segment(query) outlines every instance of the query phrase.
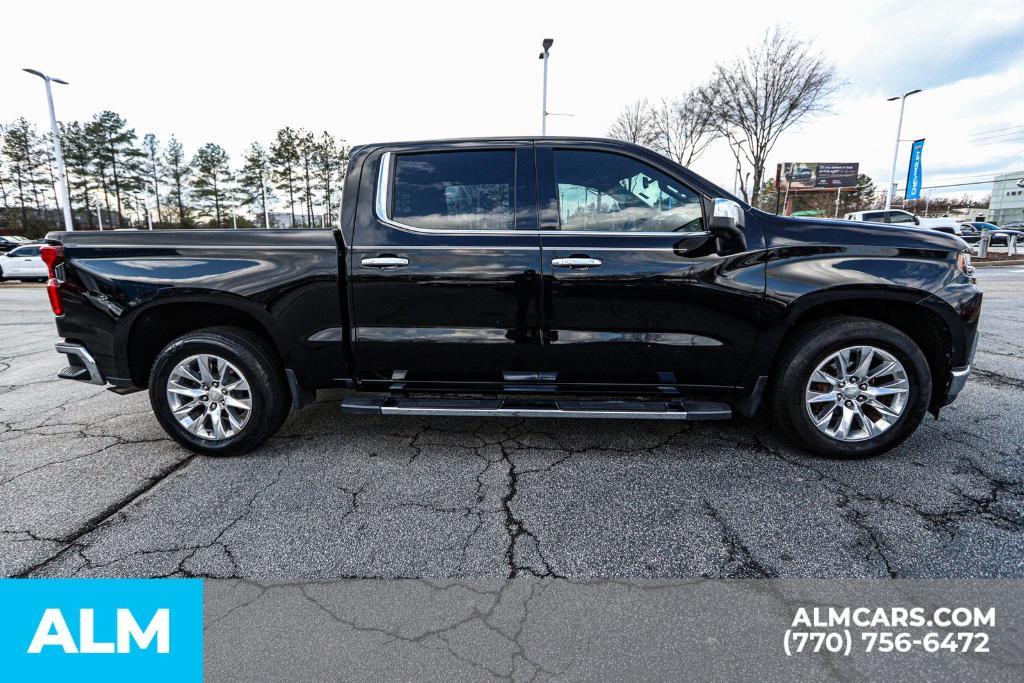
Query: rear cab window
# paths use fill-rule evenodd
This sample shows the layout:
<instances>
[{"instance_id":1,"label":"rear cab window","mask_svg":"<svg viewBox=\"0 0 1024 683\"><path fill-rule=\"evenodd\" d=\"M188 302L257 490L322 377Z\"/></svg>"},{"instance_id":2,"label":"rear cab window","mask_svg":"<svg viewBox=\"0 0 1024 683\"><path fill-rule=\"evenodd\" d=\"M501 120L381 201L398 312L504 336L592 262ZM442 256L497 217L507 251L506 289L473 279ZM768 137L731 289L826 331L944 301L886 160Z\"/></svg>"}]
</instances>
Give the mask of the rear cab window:
<instances>
[{"instance_id":1,"label":"rear cab window","mask_svg":"<svg viewBox=\"0 0 1024 683\"><path fill-rule=\"evenodd\" d=\"M395 157L390 217L394 222L417 229L439 231L515 230L516 153L515 149L487 149L483 150L401 153Z\"/></svg>"}]
</instances>

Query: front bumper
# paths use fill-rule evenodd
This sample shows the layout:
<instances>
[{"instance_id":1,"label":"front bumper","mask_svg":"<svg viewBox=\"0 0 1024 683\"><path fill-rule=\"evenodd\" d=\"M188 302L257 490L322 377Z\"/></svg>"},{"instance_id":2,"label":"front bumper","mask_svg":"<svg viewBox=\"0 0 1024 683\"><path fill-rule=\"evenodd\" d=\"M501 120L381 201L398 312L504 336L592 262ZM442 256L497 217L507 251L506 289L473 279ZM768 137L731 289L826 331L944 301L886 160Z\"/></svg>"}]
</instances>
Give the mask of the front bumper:
<instances>
[{"instance_id":1,"label":"front bumper","mask_svg":"<svg viewBox=\"0 0 1024 683\"><path fill-rule=\"evenodd\" d=\"M950 405L957 397L967 383L976 351L979 335L975 332L974 336L967 355L967 364L964 366L952 368L950 374L946 395L941 405L944 407Z\"/></svg>"},{"instance_id":2,"label":"front bumper","mask_svg":"<svg viewBox=\"0 0 1024 683\"><path fill-rule=\"evenodd\" d=\"M948 406L955 400L966 384L972 367L969 365L962 368L953 368L950 374L950 379L946 396L943 402L943 406Z\"/></svg>"}]
</instances>

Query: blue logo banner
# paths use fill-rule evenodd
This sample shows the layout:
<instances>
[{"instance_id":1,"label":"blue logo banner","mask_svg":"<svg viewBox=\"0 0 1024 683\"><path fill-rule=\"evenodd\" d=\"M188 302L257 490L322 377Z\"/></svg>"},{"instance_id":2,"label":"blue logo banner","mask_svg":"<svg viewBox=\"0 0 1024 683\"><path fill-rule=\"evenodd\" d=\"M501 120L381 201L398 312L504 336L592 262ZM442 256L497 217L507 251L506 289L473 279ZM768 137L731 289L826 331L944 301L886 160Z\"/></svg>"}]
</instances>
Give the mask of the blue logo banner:
<instances>
[{"instance_id":1,"label":"blue logo banner","mask_svg":"<svg viewBox=\"0 0 1024 683\"><path fill-rule=\"evenodd\" d=\"M203 660L202 581L197 579L1 579L0 584L0 605L4 606L0 626L0 677L14 681L70 680L81 681L143 680L148 681L201 681Z\"/></svg>"},{"instance_id":2,"label":"blue logo banner","mask_svg":"<svg viewBox=\"0 0 1024 683\"><path fill-rule=\"evenodd\" d=\"M922 175L922 160L923 148L925 139L915 140L912 146L906 186L905 199L919 199L921 195Z\"/></svg>"}]
</instances>

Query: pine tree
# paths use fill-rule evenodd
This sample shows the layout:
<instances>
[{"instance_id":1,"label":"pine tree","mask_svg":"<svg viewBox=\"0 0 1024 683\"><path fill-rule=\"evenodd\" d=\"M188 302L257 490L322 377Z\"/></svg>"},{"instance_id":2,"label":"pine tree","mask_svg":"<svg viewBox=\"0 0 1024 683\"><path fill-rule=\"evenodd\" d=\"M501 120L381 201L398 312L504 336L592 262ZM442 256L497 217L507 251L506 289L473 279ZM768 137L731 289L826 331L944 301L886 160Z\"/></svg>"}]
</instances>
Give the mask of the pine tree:
<instances>
[{"instance_id":1,"label":"pine tree","mask_svg":"<svg viewBox=\"0 0 1024 683\"><path fill-rule=\"evenodd\" d=\"M152 183L152 191L155 199L156 207L157 223L162 222L159 180L161 175L160 162L160 145L159 141L155 135L151 133L146 133L143 140L143 149L147 157L147 173L149 181Z\"/></svg>"},{"instance_id":2,"label":"pine tree","mask_svg":"<svg viewBox=\"0 0 1024 683\"><path fill-rule=\"evenodd\" d=\"M61 136L69 187L70 201L73 208L77 199L83 208L86 214L89 227L94 227L94 220L91 203L91 193L96 187L92 174L92 156L89 142L82 125L78 121L67 124L60 123Z\"/></svg>"},{"instance_id":3,"label":"pine tree","mask_svg":"<svg viewBox=\"0 0 1024 683\"><path fill-rule=\"evenodd\" d=\"M163 166L164 176L170 187L168 197L177 209L178 215L178 223L183 227L191 224L189 207L185 203L188 184L192 171L186 159L182 144L172 135L166 149L163 159Z\"/></svg>"},{"instance_id":4,"label":"pine tree","mask_svg":"<svg viewBox=\"0 0 1024 683\"><path fill-rule=\"evenodd\" d=\"M146 156L136 145L136 137L134 129L128 128L127 123L122 117L111 111L104 111L94 117L97 148L97 157L103 159L109 167L113 190L116 199L119 227L123 227L123 209L122 202L123 196L140 188L143 183L141 160Z\"/></svg>"},{"instance_id":5,"label":"pine tree","mask_svg":"<svg viewBox=\"0 0 1024 683\"><path fill-rule=\"evenodd\" d=\"M264 222L264 218L267 214L267 205L273 198L268 190L267 183L271 173L270 160L265 149L257 142L253 142L244 154L243 159L244 164L238 178L238 187L242 205L251 207L258 205L260 213L259 221ZM268 224L263 228L270 228Z\"/></svg>"},{"instance_id":6,"label":"pine tree","mask_svg":"<svg viewBox=\"0 0 1024 683\"><path fill-rule=\"evenodd\" d=\"M301 128L297 136L297 147L301 179L301 198L306 210L306 227L313 227L314 217L314 187L315 165L316 146L313 134Z\"/></svg>"},{"instance_id":7,"label":"pine tree","mask_svg":"<svg viewBox=\"0 0 1024 683\"><path fill-rule=\"evenodd\" d=\"M91 161L92 176L96 185L102 193L103 199L103 207L106 211L108 219L111 213L110 196L111 187L109 182L110 165L106 154L101 153L104 146L104 134L101 124L94 118L83 126L85 141Z\"/></svg>"},{"instance_id":8,"label":"pine tree","mask_svg":"<svg viewBox=\"0 0 1024 683\"><path fill-rule=\"evenodd\" d=\"M2 151L8 167L12 186L14 200L20 205L21 223L23 228L29 225L28 206L30 201L34 201L36 208L40 208L38 198L38 183L39 159L37 153L37 134L33 126L22 116L4 129Z\"/></svg>"},{"instance_id":9,"label":"pine tree","mask_svg":"<svg viewBox=\"0 0 1024 683\"><path fill-rule=\"evenodd\" d=\"M200 202L200 207L203 215L214 218L216 227L222 227L222 208L229 198L231 177L228 156L225 150L217 144L207 143L198 150L191 163L195 176L193 183L193 194Z\"/></svg>"},{"instance_id":10,"label":"pine tree","mask_svg":"<svg viewBox=\"0 0 1024 683\"><path fill-rule=\"evenodd\" d=\"M287 191L289 209L291 213L291 226L295 227L295 213L294 209L297 177L299 166L298 142L296 132L291 127L286 127L279 130L270 148L272 166L278 190Z\"/></svg>"},{"instance_id":11,"label":"pine tree","mask_svg":"<svg viewBox=\"0 0 1024 683\"><path fill-rule=\"evenodd\" d=\"M327 215L333 224L334 213L332 199L340 190L340 185L348 155L347 145L343 141L340 146L334 137L325 130L320 136L316 144L314 157L315 163L315 178L317 185L325 204Z\"/></svg>"}]
</instances>

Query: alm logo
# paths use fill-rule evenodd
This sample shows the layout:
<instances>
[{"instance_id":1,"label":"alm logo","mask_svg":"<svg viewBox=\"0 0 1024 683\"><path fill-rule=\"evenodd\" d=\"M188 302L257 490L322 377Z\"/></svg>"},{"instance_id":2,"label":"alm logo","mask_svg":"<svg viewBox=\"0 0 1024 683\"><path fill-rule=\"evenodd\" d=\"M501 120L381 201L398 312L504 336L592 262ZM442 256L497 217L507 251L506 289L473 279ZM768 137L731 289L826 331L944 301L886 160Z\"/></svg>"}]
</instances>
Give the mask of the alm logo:
<instances>
[{"instance_id":1,"label":"alm logo","mask_svg":"<svg viewBox=\"0 0 1024 683\"><path fill-rule=\"evenodd\" d=\"M132 642L140 650L147 650L155 640L157 653L166 654L170 653L170 609L158 608L146 626L142 628L130 609L116 608L116 641L96 641L95 636L95 620L94 609L86 608L78 610L79 640L77 644L60 608L46 608L43 613L31 642L27 650L27 654L40 654L48 647L59 647L67 654L127 654L132 652Z\"/></svg>"},{"instance_id":2,"label":"alm logo","mask_svg":"<svg viewBox=\"0 0 1024 683\"><path fill-rule=\"evenodd\" d=\"M186 683L203 681L203 582L199 579L42 578L38 579L0 579L0 680L49 681L133 681Z\"/></svg>"}]
</instances>

